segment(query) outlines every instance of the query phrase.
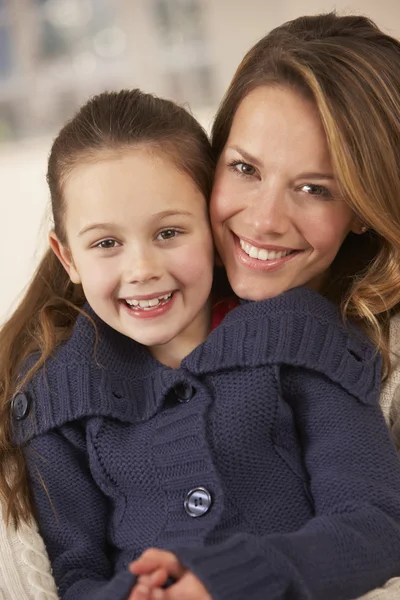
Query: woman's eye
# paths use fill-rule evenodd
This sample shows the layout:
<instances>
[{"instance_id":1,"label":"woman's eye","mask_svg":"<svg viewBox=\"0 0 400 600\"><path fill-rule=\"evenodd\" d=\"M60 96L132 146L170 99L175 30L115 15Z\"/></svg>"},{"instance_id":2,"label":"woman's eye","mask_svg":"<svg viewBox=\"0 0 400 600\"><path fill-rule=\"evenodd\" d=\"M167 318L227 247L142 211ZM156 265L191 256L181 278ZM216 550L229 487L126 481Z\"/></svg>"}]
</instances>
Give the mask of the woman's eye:
<instances>
[{"instance_id":1,"label":"woman's eye","mask_svg":"<svg viewBox=\"0 0 400 600\"><path fill-rule=\"evenodd\" d=\"M116 240L112 239L105 239L95 245L95 247L103 249L111 249L116 247L119 245L120 245Z\"/></svg>"},{"instance_id":2,"label":"woman's eye","mask_svg":"<svg viewBox=\"0 0 400 600\"><path fill-rule=\"evenodd\" d=\"M157 239L163 241L172 239L176 237L179 233L180 232L175 229L167 229L162 231L157 235Z\"/></svg>"},{"instance_id":3,"label":"woman's eye","mask_svg":"<svg viewBox=\"0 0 400 600\"><path fill-rule=\"evenodd\" d=\"M237 173L242 174L240 175L250 176L254 175L256 171L255 168L251 165L242 161L232 161L228 166L234 170Z\"/></svg>"},{"instance_id":4,"label":"woman's eye","mask_svg":"<svg viewBox=\"0 0 400 600\"><path fill-rule=\"evenodd\" d=\"M306 192L308 194L315 196L326 197L328 198L332 196L332 195L329 190L325 187L320 185L314 184L306 184L302 186L301 185L301 190Z\"/></svg>"}]
</instances>

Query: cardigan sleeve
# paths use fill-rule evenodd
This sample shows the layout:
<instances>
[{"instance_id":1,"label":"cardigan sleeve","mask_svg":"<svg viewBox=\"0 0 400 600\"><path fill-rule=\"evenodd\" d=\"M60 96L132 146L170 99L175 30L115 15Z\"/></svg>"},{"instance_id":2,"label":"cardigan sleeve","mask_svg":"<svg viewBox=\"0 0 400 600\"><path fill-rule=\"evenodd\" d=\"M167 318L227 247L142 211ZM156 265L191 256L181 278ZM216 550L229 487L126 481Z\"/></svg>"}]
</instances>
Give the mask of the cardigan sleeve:
<instances>
[{"instance_id":1,"label":"cardigan sleeve","mask_svg":"<svg viewBox=\"0 0 400 600\"><path fill-rule=\"evenodd\" d=\"M46 544L60 596L64 600L126 600L134 584L135 578L128 570L114 574L111 562L108 557L106 532L108 512L107 500L92 478L89 468L87 454L84 450L83 434L69 425L34 438L25 448L25 453L40 531Z\"/></svg>"},{"instance_id":2,"label":"cardigan sleeve","mask_svg":"<svg viewBox=\"0 0 400 600\"><path fill-rule=\"evenodd\" d=\"M214 600L284 600L348 600L383 585L392 577L400 576L400 464L387 430L377 398L362 402L322 374L300 368L282 367L282 397L291 405L296 421L305 465L309 478L309 489L313 502L314 516L300 530L290 533L278 533L265 536L235 534L217 545L204 548L179 548L174 551L182 563L199 577Z\"/></svg>"}]
</instances>

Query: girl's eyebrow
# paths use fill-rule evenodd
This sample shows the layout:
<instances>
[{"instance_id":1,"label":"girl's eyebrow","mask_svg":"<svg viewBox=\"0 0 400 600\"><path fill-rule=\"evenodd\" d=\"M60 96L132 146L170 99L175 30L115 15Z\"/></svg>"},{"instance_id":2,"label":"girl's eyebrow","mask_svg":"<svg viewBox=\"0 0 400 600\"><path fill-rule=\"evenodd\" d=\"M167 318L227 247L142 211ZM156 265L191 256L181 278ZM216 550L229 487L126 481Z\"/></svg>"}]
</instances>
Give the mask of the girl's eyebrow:
<instances>
[{"instance_id":1,"label":"girl's eyebrow","mask_svg":"<svg viewBox=\"0 0 400 600\"><path fill-rule=\"evenodd\" d=\"M158 219L161 219L173 216L184 216L193 217L193 215L191 212L184 210L166 210L155 214L152 216Z\"/></svg>"},{"instance_id":2,"label":"girl's eyebrow","mask_svg":"<svg viewBox=\"0 0 400 600\"><path fill-rule=\"evenodd\" d=\"M100 229L107 230L115 228L117 226L113 223L109 222L109 223L98 223L91 224L85 227L81 230L79 231L78 236L79 237L90 231L97 229Z\"/></svg>"},{"instance_id":3,"label":"girl's eyebrow","mask_svg":"<svg viewBox=\"0 0 400 600\"><path fill-rule=\"evenodd\" d=\"M102 230L107 230L114 229L118 226L114 223L110 222L103 223L96 223L86 226L78 232L78 237L82 237L86 233L90 231L99 229ZM193 214L191 212L184 210L167 210L154 214L152 217L159 220L170 217L177 216L182 216L193 217Z\"/></svg>"}]
</instances>

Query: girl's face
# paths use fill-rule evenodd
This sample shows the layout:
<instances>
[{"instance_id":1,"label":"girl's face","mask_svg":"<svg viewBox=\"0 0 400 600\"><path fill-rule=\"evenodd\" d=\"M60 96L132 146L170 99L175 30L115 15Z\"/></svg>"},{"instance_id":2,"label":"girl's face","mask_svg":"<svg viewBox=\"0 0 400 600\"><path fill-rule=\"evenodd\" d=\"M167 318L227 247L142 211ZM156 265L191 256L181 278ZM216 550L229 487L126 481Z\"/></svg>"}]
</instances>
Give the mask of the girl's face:
<instances>
[{"instance_id":1,"label":"girl's face","mask_svg":"<svg viewBox=\"0 0 400 600\"><path fill-rule=\"evenodd\" d=\"M258 300L272 297L297 286L306 285L318 290L343 241L351 230L361 234L361 224L352 211L342 198L333 172L325 134L315 105L288 88L263 86L252 91L238 107L226 145L219 159L211 202L211 220L217 249L226 269L232 288L239 297L252 300Z\"/></svg>"},{"instance_id":2,"label":"girl's face","mask_svg":"<svg viewBox=\"0 0 400 600\"><path fill-rule=\"evenodd\" d=\"M189 176L179 171L170 160L141 147L122 153L110 154L95 162L86 162L74 169L64 184L64 197L66 205L65 224L68 248L62 246L53 233L51 239L52 247L63 263L74 283L81 283L88 302L100 318L117 331L151 348L155 356L164 361L164 357L189 352L207 336L209 323L207 301L211 289L213 270L213 246L208 217L206 201Z\"/></svg>"}]
</instances>

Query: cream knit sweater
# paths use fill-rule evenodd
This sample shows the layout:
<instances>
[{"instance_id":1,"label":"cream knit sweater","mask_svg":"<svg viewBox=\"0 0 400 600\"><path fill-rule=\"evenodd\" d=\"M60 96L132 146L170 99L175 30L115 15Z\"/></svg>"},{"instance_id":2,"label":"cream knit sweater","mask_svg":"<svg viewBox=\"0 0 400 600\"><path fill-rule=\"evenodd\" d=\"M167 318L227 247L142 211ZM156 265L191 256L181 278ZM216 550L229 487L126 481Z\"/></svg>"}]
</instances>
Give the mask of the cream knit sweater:
<instances>
[{"instance_id":1,"label":"cream knit sweater","mask_svg":"<svg viewBox=\"0 0 400 600\"><path fill-rule=\"evenodd\" d=\"M395 443L400 452L400 313L391 320L390 338L392 373L383 386L381 393L381 407ZM364 596L359 600L400 600L400 577L391 580L382 588L370 592Z\"/></svg>"},{"instance_id":2,"label":"cream knit sweater","mask_svg":"<svg viewBox=\"0 0 400 600\"><path fill-rule=\"evenodd\" d=\"M0 600L57 600L56 588L53 580L47 555L43 542L38 533L36 525L29 526L25 524L17 531L12 527L5 528L3 510L0 504ZM383 387L381 395L381 403L384 414L397 446L400 451L400 314L392 320L390 336L391 342L393 371L390 377ZM390 580L383 588L372 591L358 600L400 600L400 578Z\"/></svg>"},{"instance_id":3,"label":"cream knit sweater","mask_svg":"<svg viewBox=\"0 0 400 600\"><path fill-rule=\"evenodd\" d=\"M34 524L30 526L24 524L16 531L12 526L6 527L4 517L3 508L0 504L0 600L57 600L56 588L51 574L49 562L44 544Z\"/></svg>"}]
</instances>

